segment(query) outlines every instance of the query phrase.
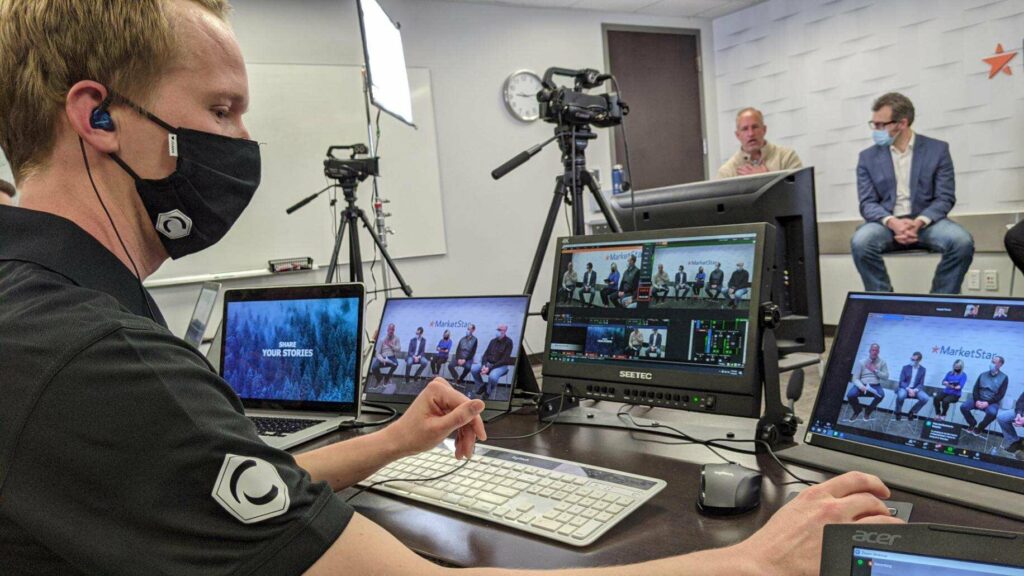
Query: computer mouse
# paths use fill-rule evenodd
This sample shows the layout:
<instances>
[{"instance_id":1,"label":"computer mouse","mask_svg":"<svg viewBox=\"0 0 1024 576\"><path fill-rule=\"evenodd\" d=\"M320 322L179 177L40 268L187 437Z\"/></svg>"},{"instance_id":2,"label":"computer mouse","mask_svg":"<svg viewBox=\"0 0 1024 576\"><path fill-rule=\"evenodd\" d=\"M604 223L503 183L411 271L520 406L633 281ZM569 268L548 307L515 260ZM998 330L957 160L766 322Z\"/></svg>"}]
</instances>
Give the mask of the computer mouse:
<instances>
[{"instance_id":1,"label":"computer mouse","mask_svg":"<svg viewBox=\"0 0 1024 576\"><path fill-rule=\"evenodd\" d=\"M701 467L701 480L697 504L698 512L709 515L731 515L740 514L754 509L759 505L761 492L762 474L758 471L733 463L706 464Z\"/></svg>"}]
</instances>

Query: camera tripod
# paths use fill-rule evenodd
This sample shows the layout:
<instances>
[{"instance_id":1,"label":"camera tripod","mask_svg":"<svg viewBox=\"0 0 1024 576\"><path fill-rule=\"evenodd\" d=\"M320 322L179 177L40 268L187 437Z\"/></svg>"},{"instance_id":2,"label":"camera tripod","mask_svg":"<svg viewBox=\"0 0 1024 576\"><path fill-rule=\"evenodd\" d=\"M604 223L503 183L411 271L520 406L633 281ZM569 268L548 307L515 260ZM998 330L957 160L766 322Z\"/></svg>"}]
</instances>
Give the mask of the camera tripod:
<instances>
[{"instance_id":1,"label":"camera tripod","mask_svg":"<svg viewBox=\"0 0 1024 576\"><path fill-rule=\"evenodd\" d=\"M555 130L555 135L544 142L520 153L492 172L492 177L496 180L523 164L547 145L555 140L559 141L564 171L557 177L552 199L524 289L524 294L532 297L554 228L563 202L572 208L571 235L585 235L585 216L583 197L584 188L589 190L612 231L620 234L621 228L609 209L592 175L586 168L585 151L589 141L597 137L591 130L589 125L558 125ZM540 392L540 388L524 349L519 355L517 363L517 382L521 389Z\"/></svg>"},{"instance_id":2,"label":"camera tripod","mask_svg":"<svg viewBox=\"0 0 1024 576\"><path fill-rule=\"evenodd\" d=\"M349 282L363 282L362 261L359 238L359 232L357 225L361 223L370 236L397 280L406 296L412 296L412 289L405 281L389 253L363 210L357 206L356 189L361 179L357 173L345 175L338 179L343 192L346 206L342 212L326 277L324 283L331 283L336 271L342 242L347 228L349 240Z\"/></svg>"}]
</instances>

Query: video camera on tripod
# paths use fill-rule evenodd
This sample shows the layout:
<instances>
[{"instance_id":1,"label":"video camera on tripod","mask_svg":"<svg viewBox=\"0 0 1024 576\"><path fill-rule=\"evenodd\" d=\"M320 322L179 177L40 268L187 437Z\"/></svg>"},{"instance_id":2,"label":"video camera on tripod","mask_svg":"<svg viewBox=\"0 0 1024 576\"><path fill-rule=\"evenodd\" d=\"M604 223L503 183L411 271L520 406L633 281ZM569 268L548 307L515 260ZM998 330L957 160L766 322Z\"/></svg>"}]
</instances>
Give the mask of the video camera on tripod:
<instances>
[{"instance_id":1,"label":"video camera on tripod","mask_svg":"<svg viewBox=\"0 0 1024 576\"><path fill-rule=\"evenodd\" d=\"M593 69L585 69L577 70L553 67L545 72L542 82L544 88L536 95L540 105L540 116L546 122L554 124L576 126L593 125L599 127L612 127L620 124L629 111L628 105L621 101L617 93L601 94L597 95L584 93L584 90L596 88L613 77L609 74L603 74ZM574 78L574 88L555 85L553 79L556 75Z\"/></svg>"},{"instance_id":2,"label":"video camera on tripod","mask_svg":"<svg viewBox=\"0 0 1024 576\"><path fill-rule=\"evenodd\" d=\"M357 156L369 154L369 149L365 144L359 143L351 145L340 145L330 146L327 150L324 162L324 173L326 177L338 180L354 178L361 182L370 176L379 176L379 157L371 157L357 158ZM333 153L336 150L352 150L348 159L336 158Z\"/></svg>"}]
</instances>

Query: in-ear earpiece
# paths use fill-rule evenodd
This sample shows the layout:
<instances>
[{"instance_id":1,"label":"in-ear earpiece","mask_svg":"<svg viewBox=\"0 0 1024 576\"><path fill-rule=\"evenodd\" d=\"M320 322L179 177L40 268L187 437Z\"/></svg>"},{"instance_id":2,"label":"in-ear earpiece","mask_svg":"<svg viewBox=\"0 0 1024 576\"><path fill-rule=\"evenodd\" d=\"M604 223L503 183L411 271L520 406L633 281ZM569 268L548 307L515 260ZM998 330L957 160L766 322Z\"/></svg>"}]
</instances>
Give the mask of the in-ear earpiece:
<instances>
[{"instance_id":1,"label":"in-ear earpiece","mask_svg":"<svg viewBox=\"0 0 1024 576\"><path fill-rule=\"evenodd\" d=\"M104 105L94 108L90 116L90 126L95 129L113 132L115 128L111 115Z\"/></svg>"}]
</instances>

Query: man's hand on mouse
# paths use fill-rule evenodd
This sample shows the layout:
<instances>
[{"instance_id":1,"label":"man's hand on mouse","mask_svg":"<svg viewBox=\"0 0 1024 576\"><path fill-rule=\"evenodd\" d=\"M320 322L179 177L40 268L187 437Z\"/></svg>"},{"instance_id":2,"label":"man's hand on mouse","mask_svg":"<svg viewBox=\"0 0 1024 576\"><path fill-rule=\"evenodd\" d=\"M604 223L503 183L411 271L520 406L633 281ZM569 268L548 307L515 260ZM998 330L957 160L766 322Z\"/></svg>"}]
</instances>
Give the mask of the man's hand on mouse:
<instances>
[{"instance_id":1,"label":"man's hand on mouse","mask_svg":"<svg viewBox=\"0 0 1024 576\"><path fill-rule=\"evenodd\" d=\"M779 576L817 575L819 571L824 525L840 523L895 524L904 522L892 517L882 500L890 497L890 491L877 477L858 472L851 472L806 489L792 501L781 509L754 535L734 547L738 561L754 564L753 572L767 576Z\"/></svg>"}]
</instances>

